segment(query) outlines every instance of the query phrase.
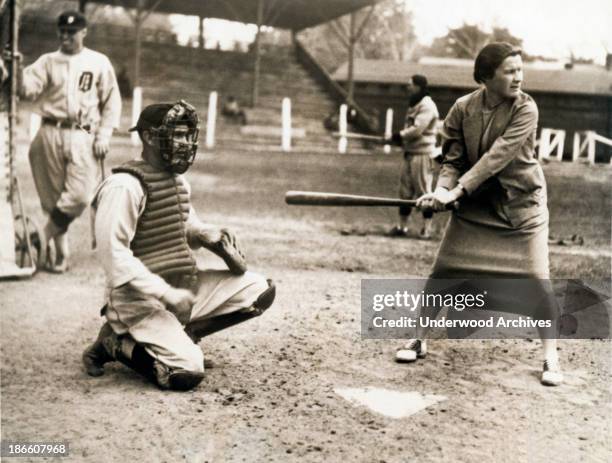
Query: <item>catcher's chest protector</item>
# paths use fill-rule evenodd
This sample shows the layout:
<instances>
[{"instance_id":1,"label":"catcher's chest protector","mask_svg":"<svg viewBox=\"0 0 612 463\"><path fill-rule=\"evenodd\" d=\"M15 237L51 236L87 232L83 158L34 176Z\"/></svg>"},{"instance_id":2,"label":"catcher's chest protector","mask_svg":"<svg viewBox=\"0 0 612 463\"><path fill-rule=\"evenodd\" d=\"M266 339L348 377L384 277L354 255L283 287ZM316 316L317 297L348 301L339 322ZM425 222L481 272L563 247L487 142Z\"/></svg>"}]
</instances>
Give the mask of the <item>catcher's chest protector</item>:
<instances>
[{"instance_id":1,"label":"catcher's chest protector","mask_svg":"<svg viewBox=\"0 0 612 463\"><path fill-rule=\"evenodd\" d=\"M181 178L169 172L157 170L142 160L132 160L112 170L116 173L121 172L132 174L139 179L147 195L146 206L138 221L135 235L130 245L135 257L140 259L148 269L164 278L168 283L176 287L191 289L196 280L197 271L195 258L187 242L186 225L190 208L188 192Z\"/></svg>"}]
</instances>

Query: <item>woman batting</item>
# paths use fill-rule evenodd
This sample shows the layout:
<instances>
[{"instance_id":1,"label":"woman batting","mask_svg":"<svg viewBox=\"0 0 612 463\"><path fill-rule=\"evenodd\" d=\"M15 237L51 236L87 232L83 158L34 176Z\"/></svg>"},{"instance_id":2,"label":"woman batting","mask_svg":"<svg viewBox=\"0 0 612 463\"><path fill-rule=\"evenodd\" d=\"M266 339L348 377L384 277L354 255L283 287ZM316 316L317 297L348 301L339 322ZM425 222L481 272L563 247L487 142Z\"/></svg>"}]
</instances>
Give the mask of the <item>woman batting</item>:
<instances>
[{"instance_id":1,"label":"woman batting","mask_svg":"<svg viewBox=\"0 0 612 463\"><path fill-rule=\"evenodd\" d=\"M461 198L459 209L453 212L434 262L431 278L525 278L540 282L543 292L547 292L545 279L549 278L548 240L548 216L546 186L542 168L534 157L535 138L538 119L538 108L530 96L521 91L523 76L521 50L507 43L497 42L486 45L475 59L474 78L482 87L457 100L445 120L442 134L444 159L436 190L418 198L418 206L440 210ZM546 385L559 385L563 380L556 348L556 323L549 328L539 328L544 350L544 360L541 382ZM397 362L408 362L425 357L427 350L425 338L427 327L417 328L417 338L411 340L395 354ZM549 291L544 304L537 307L515 307L516 313L524 313L535 318L555 319L556 307L554 298ZM437 312L429 314L435 318Z\"/></svg>"}]
</instances>

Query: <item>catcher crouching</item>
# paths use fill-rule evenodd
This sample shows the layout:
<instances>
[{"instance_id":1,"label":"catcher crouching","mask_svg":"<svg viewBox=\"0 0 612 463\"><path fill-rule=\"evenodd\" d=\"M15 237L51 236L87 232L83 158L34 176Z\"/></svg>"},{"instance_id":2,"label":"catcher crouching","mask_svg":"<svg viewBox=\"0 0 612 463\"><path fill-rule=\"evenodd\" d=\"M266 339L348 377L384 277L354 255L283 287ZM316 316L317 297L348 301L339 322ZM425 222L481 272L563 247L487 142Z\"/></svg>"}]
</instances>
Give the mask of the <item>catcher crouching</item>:
<instances>
[{"instance_id":1,"label":"catcher crouching","mask_svg":"<svg viewBox=\"0 0 612 463\"><path fill-rule=\"evenodd\" d=\"M196 155L198 135L198 116L193 106L181 100L174 104L154 104L143 109L135 128L143 144L142 158L130 161L117 168L98 188L93 203L95 210L95 230L98 256L106 275L106 304L102 312L107 319L94 343L83 352L83 360L87 373L92 376L102 376L106 362L119 361L148 378L163 389L188 390L197 386L204 378L204 358L198 343L202 337L259 315L272 305L275 295L275 288L271 281L258 274L247 271L245 260L231 232L205 225L199 221L190 203L190 186L182 175L192 164ZM203 246L223 258L229 270L198 270L193 251Z\"/></svg>"}]
</instances>

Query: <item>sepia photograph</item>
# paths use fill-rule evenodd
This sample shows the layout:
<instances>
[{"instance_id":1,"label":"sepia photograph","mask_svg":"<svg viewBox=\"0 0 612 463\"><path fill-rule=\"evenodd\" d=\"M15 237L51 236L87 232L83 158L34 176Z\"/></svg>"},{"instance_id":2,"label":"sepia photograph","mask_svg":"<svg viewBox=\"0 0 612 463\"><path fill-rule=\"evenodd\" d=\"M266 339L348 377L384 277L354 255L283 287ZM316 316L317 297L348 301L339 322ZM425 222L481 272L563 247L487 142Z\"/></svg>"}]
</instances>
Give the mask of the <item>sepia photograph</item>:
<instances>
[{"instance_id":1,"label":"sepia photograph","mask_svg":"<svg viewBox=\"0 0 612 463\"><path fill-rule=\"evenodd\" d=\"M0 459L4 461L248 463L293 462L427 463L432 462L610 462L612 456L612 3L607 0L516 0L510 3L481 0L0 0Z\"/></svg>"}]
</instances>

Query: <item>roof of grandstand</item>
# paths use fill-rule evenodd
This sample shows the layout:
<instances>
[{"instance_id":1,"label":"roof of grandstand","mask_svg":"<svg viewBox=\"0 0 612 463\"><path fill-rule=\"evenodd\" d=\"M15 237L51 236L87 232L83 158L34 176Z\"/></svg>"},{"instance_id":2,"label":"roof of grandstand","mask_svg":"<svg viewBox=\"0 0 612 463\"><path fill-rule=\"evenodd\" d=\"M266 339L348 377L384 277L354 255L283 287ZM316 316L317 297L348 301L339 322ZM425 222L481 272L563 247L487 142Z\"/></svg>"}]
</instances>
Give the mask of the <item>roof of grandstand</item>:
<instances>
[{"instance_id":1,"label":"roof of grandstand","mask_svg":"<svg viewBox=\"0 0 612 463\"><path fill-rule=\"evenodd\" d=\"M473 79L473 60L468 60L437 58L423 58L417 62L403 62L384 60L356 59L354 63L354 81L387 84L398 84L405 83L408 78L414 74L421 74L426 76L431 87L477 88L477 84ZM575 65L570 69L566 69L562 63L535 63L525 62L524 67L524 83L523 88L527 91L554 93L599 95L612 96L612 71L608 70L603 66L589 65ZM348 64L344 63L332 75L333 79L341 82L347 80Z\"/></svg>"},{"instance_id":2,"label":"roof of grandstand","mask_svg":"<svg viewBox=\"0 0 612 463\"><path fill-rule=\"evenodd\" d=\"M299 30L317 25L358 10L367 6L377 4L380 0L263 0L263 25L285 29ZM155 12L161 13L190 15L208 18L216 18L247 23L257 23L258 0L188 0L172 1L144 0L145 9L154 8ZM121 6L130 9L137 9L138 0L122 0ZM88 3L99 3L117 6L116 0L87 0Z\"/></svg>"}]
</instances>

